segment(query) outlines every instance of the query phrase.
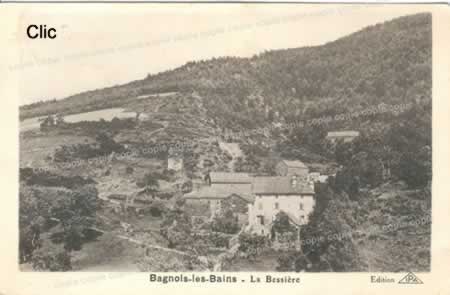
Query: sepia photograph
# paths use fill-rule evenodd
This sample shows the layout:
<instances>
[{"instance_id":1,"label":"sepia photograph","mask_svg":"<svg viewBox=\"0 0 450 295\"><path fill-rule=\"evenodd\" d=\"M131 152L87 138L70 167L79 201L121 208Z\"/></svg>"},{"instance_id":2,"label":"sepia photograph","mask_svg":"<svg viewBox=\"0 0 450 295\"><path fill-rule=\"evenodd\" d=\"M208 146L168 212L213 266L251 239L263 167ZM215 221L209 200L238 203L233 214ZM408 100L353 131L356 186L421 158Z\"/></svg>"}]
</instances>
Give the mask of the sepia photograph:
<instances>
[{"instance_id":1,"label":"sepia photograph","mask_svg":"<svg viewBox=\"0 0 450 295\"><path fill-rule=\"evenodd\" d=\"M100 9L87 14L26 11L18 26L18 35L10 37L22 47L19 62L8 65L8 70L19 77L18 139L19 164L17 265L21 272L190 272L225 273L213 278L219 282L231 280L227 273L313 273L332 272L427 273L431 271L432 183L433 15L425 5L393 9L382 4L324 5L278 4L213 6L193 4L182 9L176 5L166 8L100 15ZM412 273L403 280L420 284L421 280ZM160 281L165 274L151 274L150 281ZM390 280L377 276L378 284Z\"/></svg>"}]
</instances>

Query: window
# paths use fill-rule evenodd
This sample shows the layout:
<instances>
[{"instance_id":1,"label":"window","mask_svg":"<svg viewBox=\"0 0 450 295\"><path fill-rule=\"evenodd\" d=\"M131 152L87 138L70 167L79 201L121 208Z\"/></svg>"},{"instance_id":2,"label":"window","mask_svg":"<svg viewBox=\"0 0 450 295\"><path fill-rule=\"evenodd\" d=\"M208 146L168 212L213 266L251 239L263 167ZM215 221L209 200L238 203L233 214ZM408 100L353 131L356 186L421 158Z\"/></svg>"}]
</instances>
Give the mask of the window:
<instances>
[{"instance_id":1,"label":"window","mask_svg":"<svg viewBox=\"0 0 450 295\"><path fill-rule=\"evenodd\" d=\"M263 204L264 203L260 202L258 204L258 209L261 210L263 209Z\"/></svg>"},{"instance_id":2,"label":"window","mask_svg":"<svg viewBox=\"0 0 450 295\"><path fill-rule=\"evenodd\" d=\"M260 225L264 225L264 216L262 215L258 215L257 218L259 219L259 223Z\"/></svg>"},{"instance_id":3,"label":"window","mask_svg":"<svg viewBox=\"0 0 450 295\"><path fill-rule=\"evenodd\" d=\"M274 205L275 209L278 210L279 208L279 204L277 201Z\"/></svg>"},{"instance_id":4,"label":"window","mask_svg":"<svg viewBox=\"0 0 450 295\"><path fill-rule=\"evenodd\" d=\"M305 210L304 209L303 203L300 203L299 205L299 209L301 210Z\"/></svg>"}]
</instances>

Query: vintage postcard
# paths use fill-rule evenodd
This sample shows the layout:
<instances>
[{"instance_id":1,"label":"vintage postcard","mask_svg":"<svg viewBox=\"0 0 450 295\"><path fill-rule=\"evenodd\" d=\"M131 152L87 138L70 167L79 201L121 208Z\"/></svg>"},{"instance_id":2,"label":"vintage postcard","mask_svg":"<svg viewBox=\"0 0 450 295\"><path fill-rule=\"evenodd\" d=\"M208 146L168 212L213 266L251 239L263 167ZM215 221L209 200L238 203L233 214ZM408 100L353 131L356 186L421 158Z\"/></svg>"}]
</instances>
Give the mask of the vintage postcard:
<instances>
[{"instance_id":1,"label":"vintage postcard","mask_svg":"<svg viewBox=\"0 0 450 295\"><path fill-rule=\"evenodd\" d=\"M449 121L450 41L448 37L450 10L447 5L353 4L197 3L21 4L0 4L3 55L1 73L3 143L2 150L3 200L2 223L6 225L2 257L0 294L91 294L157 293L218 293L286 290L289 294L379 294L388 292L410 294L450 294L449 141Z\"/></svg>"}]
</instances>

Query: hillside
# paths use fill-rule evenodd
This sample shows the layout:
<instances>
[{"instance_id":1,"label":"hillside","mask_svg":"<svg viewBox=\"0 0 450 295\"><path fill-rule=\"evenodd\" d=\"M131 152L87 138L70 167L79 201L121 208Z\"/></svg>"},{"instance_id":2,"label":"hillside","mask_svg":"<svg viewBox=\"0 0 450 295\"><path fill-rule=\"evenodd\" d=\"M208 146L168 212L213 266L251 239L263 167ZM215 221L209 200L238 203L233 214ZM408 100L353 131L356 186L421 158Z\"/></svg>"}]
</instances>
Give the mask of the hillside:
<instances>
[{"instance_id":1,"label":"hillside","mask_svg":"<svg viewBox=\"0 0 450 295\"><path fill-rule=\"evenodd\" d=\"M288 119L293 116L306 116L329 111L337 112L350 111L382 102L396 104L421 99L430 100L431 89L423 85L430 85L431 73L431 17L428 13L398 18L392 21L370 27L340 39L321 46L271 51L248 58L219 58L206 61L190 62L174 70L164 72L154 75L148 75L145 79L118 86L81 93L61 100L41 103L21 107L20 115L22 119L59 112L65 114L116 106L125 106L133 101L136 96L153 93L176 91L186 94L196 91L200 96L209 115L225 126L252 127L263 124L267 118L264 117L266 104L273 112L278 111L281 117Z\"/></svg>"},{"instance_id":2,"label":"hillside","mask_svg":"<svg viewBox=\"0 0 450 295\"><path fill-rule=\"evenodd\" d=\"M404 117L414 117L413 123L427 129L431 123L431 14L419 14L403 17L369 27L348 36L320 46L270 51L248 58L218 58L206 61L190 62L176 69L148 76L144 79L123 85L81 93L56 101L48 101L20 107L20 118L23 119L57 113L65 115L114 107L118 107L148 115L148 120L167 127L156 134L148 132L146 126L118 136L125 142L147 142L149 135L155 142L180 141L180 136L188 138L207 137L223 135L225 131L245 131L270 126L274 123L284 124L340 114L351 114L384 103L388 106L387 115L353 117L349 120L334 121L329 124L321 124L285 130L281 135L276 132L271 133L264 146L277 146L278 154L293 158L305 153L307 159L318 161L317 153L310 152L321 148L326 131L341 129L353 129L384 136L394 122L399 122L397 114L390 116L393 106L414 105L413 111L400 113ZM261 142L262 138L253 133L242 140L248 143ZM431 145L431 137L424 135L419 145ZM303 151L293 151L289 146L300 146Z\"/></svg>"}]
</instances>

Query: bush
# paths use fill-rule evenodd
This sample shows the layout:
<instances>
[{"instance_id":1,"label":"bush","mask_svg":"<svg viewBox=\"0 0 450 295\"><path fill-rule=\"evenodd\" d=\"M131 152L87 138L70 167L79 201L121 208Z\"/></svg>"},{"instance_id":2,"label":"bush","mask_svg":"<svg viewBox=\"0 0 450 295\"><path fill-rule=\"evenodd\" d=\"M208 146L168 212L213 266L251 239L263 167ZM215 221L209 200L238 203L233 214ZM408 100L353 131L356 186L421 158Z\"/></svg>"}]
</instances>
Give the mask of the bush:
<instances>
[{"instance_id":1,"label":"bush","mask_svg":"<svg viewBox=\"0 0 450 295\"><path fill-rule=\"evenodd\" d=\"M255 259L264 248L266 246L267 242L266 238L264 236L254 235L246 233L243 233L239 235L239 251L244 252L247 256L248 259Z\"/></svg>"},{"instance_id":2,"label":"bush","mask_svg":"<svg viewBox=\"0 0 450 295\"><path fill-rule=\"evenodd\" d=\"M240 228L236 217L234 216L233 211L229 210L228 210L222 215L215 216L212 223L212 227L213 231L221 232L229 234L234 234L238 232Z\"/></svg>"},{"instance_id":3,"label":"bush","mask_svg":"<svg viewBox=\"0 0 450 295\"><path fill-rule=\"evenodd\" d=\"M413 154L405 154L401 157L398 169L398 175L409 187L414 188L425 187L431 178L431 173L430 164L428 166L426 160L420 159L420 155L418 156ZM427 160L429 163L431 158Z\"/></svg>"},{"instance_id":4,"label":"bush","mask_svg":"<svg viewBox=\"0 0 450 295\"><path fill-rule=\"evenodd\" d=\"M20 177L21 181L25 181L29 185L34 185L54 187L64 187L70 189L72 189L89 184L94 184L95 182L92 178L84 178L80 176L73 176L73 177L54 174L49 171L39 170L35 170L31 168L20 168Z\"/></svg>"},{"instance_id":5,"label":"bush","mask_svg":"<svg viewBox=\"0 0 450 295\"><path fill-rule=\"evenodd\" d=\"M151 203L149 210L150 214L154 217L161 217L164 212L165 212L166 208L164 203L160 201L156 200Z\"/></svg>"},{"instance_id":6,"label":"bush","mask_svg":"<svg viewBox=\"0 0 450 295\"><path fill-rule=\"evenodd\" d=\"M277 271L284 272L290 272L294 271L296 272L308 270L311 268L311 264L305 255L304 255L300 252L295 252L291 253L284 253L278 257L277 262L278 262L278 266L276 268Z\"/></svg>"},{"instance_id":7,"label":"bush","mask_svg":"<svg viewBox=\"0 0 450 295\"><path fill-rule=\"evenodd\" d=\"M126 149L120 144L115 142L112 137L105 133L100 133L96 138L97 144L85 144L67 145L63 145L56 150L54 154L54 162L68 162L77 160L84 159L84 160L103 156L109 155L114 152L117 153L123 153Z\"/></svg>"},{"instance_id":8,"label":"bush","mask_svg":"<svg viewBox=\"0 0 450 295\"><path fill-rule=\"evenodd\" d=\"M284 211L280 211L275 217L272 228L272 231L278 234L282 235L286 233L296 232L296 228L291 224L289 217Z\"/></svg>"},{"instance_id":9,"label":"bush","mask_svg":"<svg viewBox=\"0 0 450 295\"><path fill-rule=\"evenodd\" d=\"M193 185L192 180L191 180L184 182L182 185L181 189L184 195L185 194L191 192L193 188Z\"/></svg>"},{"instance_id":10,"label":"bush","mask_svg":"<svg viewBox=\"0 0 450 295\"><path fill-rule=\"evenodd\" d=\"M347 234L355 227L356 223L352 213L355 209L352 207L352 203L345 193L338 194L330 192L332 194L325 207L320 212L315 210L310 217L309 223L301 228L301 236L304 241L317 241L314 243L306 243L302 245L303 253L308 253L307 258L311 261L312 265L311 271L358 271L363 270L362 260L357 247ZM318 239L318 237L323 237L323 239ZM337 236L336 239L331 237Z\"/></svg>"},{"instance_id":11,"label":"bush","mask_svg":"<svg viewBox=\"0 0 450 295\"><path fill-rule=\"evenodd\" d=\"M215 247L219 247L228 248L229 246L229 237L223 235L217 234L212 234L210 237L211 242L212 242Z\"/></svg>"},{"instance_id":12,"label":"bush","mask_svg":"<svg viewBox=\"0 0 450 295\"><path fill-rule=\"evenodd\" d=\"M34 270L39 271L70 271L72 268L71 263L71 259L68 251L56 248L57 247L44 247L37 250L33 253L32 262L32 266Z\"/></svg>"}]
</instances>

